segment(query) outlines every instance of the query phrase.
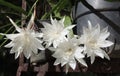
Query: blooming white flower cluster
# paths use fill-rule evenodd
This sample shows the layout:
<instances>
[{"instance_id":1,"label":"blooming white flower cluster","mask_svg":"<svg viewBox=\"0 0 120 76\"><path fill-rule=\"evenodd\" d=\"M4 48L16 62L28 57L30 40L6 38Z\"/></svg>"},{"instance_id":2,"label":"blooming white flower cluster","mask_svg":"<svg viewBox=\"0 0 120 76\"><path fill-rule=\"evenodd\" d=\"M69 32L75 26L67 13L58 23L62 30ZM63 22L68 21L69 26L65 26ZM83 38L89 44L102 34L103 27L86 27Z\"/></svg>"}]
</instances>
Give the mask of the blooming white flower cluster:
<instances>
[{"instance_id":1,"label":"blooming white flower cluster","mask_svg":"<svg viewBox=\"0 0 120 76\"><path fill-rule=\"evenodd\" d=\"M34 26L34 14L33 14L27 26L27 28L20 28L13 22L11 18L9 18L10 21L14 26L18 32L17 34L5 34L1 33L1 34L6 36L7 38L11 40L11 42L4 46L7 47L12 47L10 53L15 53L15 58L19 58L18 57L22 51L24 55L27 59L36 54L38 54L38 49L44 51L46 47L47 48L50 49L53 53L52 57L56 58L54 65L56 65L61 64L62 68L64 66L66 66L66 71L67 73L70 66L74 71L78 62L83 65L87 67L87 65L84 59L86 56L91 58L91 63L93 63L95 59L95 56L100 56L98 57L110 59L106 52L103 49L112 45L114 44L112 42L107 40L107 39L110 34L108 31L108 27L105 28L101 30L99 24L94 27L91 24L89 20L88 23L88 27L83 27L83 32L81 36L76 36L72 37L72 38L68 35L70 31L76 25L72 25L65 27L64 22L65 18L64 18L60 20L53 19L51 16L51 23L46 22L42 22L44 28L40 28L42 32L38 32L33 29L32 26ZM44 42L45 47L44 48L42 44ZM41 39L42 37L42 41Z\"/></svg>"},{"instance_id":2,"label":"blooming white flower cluster","mask_svg":"<svg viewBox=\"0 0 120 76\"><path fill-rule=\"evenodd\" d=\"M6 45L4 46L7 47L12 47L11 51L9 52L11 53L15 53L15 59L19 57L20 53L24 52L23 53L24 55L28 60L33 53L36 54L38 53L38 49L42 50L46 50L45 49L41 44L43 41L39 39L37 39L43 37L43 33L40 33L36 31L33 29L34 23L34 14L32 14L31 18L26 28L20 28L14 23L16 22L12 22L14 21L9 17L8 17L10 21L16 29L18 33L16 34L5 34L1 33L1 34L6 36L8 40L9 39L12 41Z\"/></svg>"}]
</instances>

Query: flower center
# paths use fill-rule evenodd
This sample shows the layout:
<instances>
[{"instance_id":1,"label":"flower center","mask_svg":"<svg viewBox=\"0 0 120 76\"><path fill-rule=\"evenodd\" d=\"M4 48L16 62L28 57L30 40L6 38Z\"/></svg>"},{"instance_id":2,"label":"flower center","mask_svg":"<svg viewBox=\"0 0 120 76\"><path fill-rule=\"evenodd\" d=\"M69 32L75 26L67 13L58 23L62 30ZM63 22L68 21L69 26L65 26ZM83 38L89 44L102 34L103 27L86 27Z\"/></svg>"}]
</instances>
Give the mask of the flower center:
<instances>
[{"instance_id":1,"label":"flower center","mask_svg":"<svg viewBox=\"0 0 120 76\"><path fill-rule=\"evenodd\" d=\"M71 47L70 49L69 47L69 49L65 51L66 55L70 56L73 52Z\"/></svg>"},{"instance_id":2,"label":"flower center","mask_svg":"<svg viewBox=\"0 0 120 76\"><path fill-rule=\"evenodd\" d=\"M92 49L92 47L96 47L96 41L94 40L90 40L89 42L88 40L88 44Z\"/></svg>"},{"instance_id":3,"label":"flower center","mask_svg":"<svg viewBox=\"0 0 120 76\"><path fill-rule=\"evenodd\" d=\"M57 31L53 33L54 38L58 38L59 36L59 32Z\"/></svg>"},{"instance_id":4,"label":"flower center","mask_svg":"<svg viewBox=\"0 0 120 76\"><path fill-rule=\"evenodd\" d=\"M25 44L30 44L30 37L28 33L24 33L24 36L23 36Z\"/></svg>"}]
</instances>

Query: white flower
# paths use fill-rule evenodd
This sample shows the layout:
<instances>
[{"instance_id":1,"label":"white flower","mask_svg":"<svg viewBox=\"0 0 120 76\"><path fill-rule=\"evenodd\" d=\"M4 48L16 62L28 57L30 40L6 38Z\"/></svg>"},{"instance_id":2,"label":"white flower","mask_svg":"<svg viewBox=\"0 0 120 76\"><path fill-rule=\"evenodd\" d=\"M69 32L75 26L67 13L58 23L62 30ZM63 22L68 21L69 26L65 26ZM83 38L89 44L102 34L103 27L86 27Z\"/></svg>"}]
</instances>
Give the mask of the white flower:
<instances>
[{"instance_id":1,"label":"white flower","mask_svg":"<svg viewBox=\"0 0 120 76\"><path fill-rule=\"evenodd\" d=\"M88 28L85 28L84 26L83 30L83 34L81 35L80 42L82 42L84 44L85 50L84 48L84 53L88 55L87 56L91 58L91 63L93 63L95 59L95 56L100 56L98 57L104 58L104 57L108 59L109 61L110 58L109 57L103 49L104 48L108 47L114 44L110 41L106 40L110 34L108 31L108 27L104 28L105 29L100 30L100 25L98 24L95 26L93 28L90 22L91 21L88 21Z\"/></svg>"},{"instance_id":2,"label":"white flower","mask_svg":"<svg viewBox=\"0 0 120 76\"><path fill-rule=\"evenodd\" d=\"M37 33L39 32L34 31L33 27L34 25L34 14L33 14L27 26L27 28L20 28L14 23L12 19L8 17L10 21L14 26L16 28L17 32L18 32L20 33L12 34L3 34L1 35L5 35L7 38L11 40L11 42L4 46L7 47L12 47L11 51L9 52L11 53L15 53L15 59L19 57L17 56L21 55L19 54L23 52L24 56L28 59L32 54L33 53L37 54L38 53L38 49L43 50L44 50L44 47L41 45L42 41L37 38L40 38L44 35L41 33Z\"/></svg>"},{"instance_id":3,"label":"white flower","mask_svg":"<svg viewBox=\"0 0 120 76\"><path fill-rule=\"evenodd\" d=\"M45 43L47 48L48 47L49 47L52 43L55 49L59 44L60 43L64 41L65 39L66 41L66 37L65 37L69 32L69 30L73 28L75 25L70 26L66 27L64 27L64 22L65 18L61 19L63 20L58 21L55 19L53 20L51 16L51 24L46 22L42 22L42 23L44 27L44 28L41 29L43 33L43 40L47 42Z\"/></svg>"},{"instance_id":4,"label":"white flower","mask_svg":"<svg viewBox=\"0 0 120 76\"><path fill-rule=\"evenodd\" d=\"M84 54L80 53L83 51L83 47L79 47L75 42L74 44L74 39L68 39L68 41L63 41L65 42L60 43L58 47L54 49L55 51L53 55L52 56L57 59L56 60L54 63L54 65L62 64L60 65L63 66L66 64L66 68L67 66L66 71L67 73L68 71L68 66L69 66L74 70L76 67L76 60L80 63L85 66L87 66L86 62L82 59L85 57Z\"/></svg>"}]
</instances>

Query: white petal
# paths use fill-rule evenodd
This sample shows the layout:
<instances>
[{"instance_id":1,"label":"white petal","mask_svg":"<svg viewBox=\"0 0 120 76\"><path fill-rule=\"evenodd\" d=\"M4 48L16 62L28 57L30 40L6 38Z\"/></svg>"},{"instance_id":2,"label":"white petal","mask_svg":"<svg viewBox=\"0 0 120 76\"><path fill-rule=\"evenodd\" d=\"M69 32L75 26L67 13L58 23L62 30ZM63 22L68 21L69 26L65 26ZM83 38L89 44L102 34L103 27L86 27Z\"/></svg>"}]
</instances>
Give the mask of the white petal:
<instances>
[{"instance_id":1,"label":"white petal","mask_svg":"<svg viewBox=\"0 0 120 76\"><path fill-rule=\"evenodd\" d=\"M56 58L60 58L61 56L61 52L57 51L55 51L52 56Z\"/></svg>"},{"instance_id":2,"label":"white petal","mask_svg":"<svg viewBox=\"0 0 120 76\"><path fill-rule=\"evenodd\" d=\"M20 31L21 33L21 28L19 28L16 24L11 18L7 16L8 17L10 21L19 33Z\"/></svg>"},{"instance_id":3,"label":"white petal","mask_svg":"<svg viewBox=\"0 0 120 76\"><path fill-rule=\"evenodd\" d=\"M30 47L25 47L27 48L24 48L23 52L25 57L28 59L29 59L32 53L32 51L28 48Z\"/></svg>"},{"instance_id":4,"label":"white petal","mask_svg":"<svg viewBox=\"0 0 120 76\"><path fill-rule=\"evenodd\" d=\"M91 63L92 65L95 60L95 55L93 53L90 57L91 61Z\"/></svg>"},{"instance_id":5,"label":"white petal","mask_svg":"<svg viewBox=\"0 0 120 76\"><path fill-rule=\"evenodd\" d=\"M104 58L104 55L102 51L104 50L97 49L99 50L95 50L94 53L98 56L102 58Z\"/></svg>"},{"instance_id":6,"label":"white petal","mask_svg":"<svg viewBox=\"0 0 120 76\"><path fill-rule=\"evenodd\" d=\"M68 72L69 68L69 64L66 64L66 75Z\"/></svg>"},{"instance_id":7,"label":"white petal","mask_svg":"<svg viewBox=\"0 0 120 76\"><path fill-rule=\"evenodd\" d=\"M31 29L34 25L35 13L35 11L32 15L30 20L27 26L27 30Z\"/></svg>"},{"instance_id":8,"label":"white petal","mask_svg":"<svg viewBox=\"0 0 120 76\"><path fill-rule=\"evenodd\" d=\"M5 35L8 39L13 40L18 36L21 34L6 34L0 33L0 35Z\"/></svg>"},{"instance_id":9,"label":"white petal","mask_svg":"<svg viewBox=\"0 0 120 76\"><path fill-rule=\"evenodd\" d=\"M70 30L77 25L71 25L67 27L62 31L62 35L67 35L70 31L68 30Z\"/></svg>"},{"instance_id":10,"label":"white petal","mask_svg":"<svg viewBox=\"0 0 120 76\"><path fill-rule=\"evenodd\" d=\"M40 38L43 37L43 33L35 33L36 34L33 36L38 37Z\"/></svg>"},{"instance_id":11,"label":"white petal","mask_svg":"<svg viewBox=\"0 0 120 76\"><path fill-rule=\"evenodd\" d=\"M113 43L113 42L106 40L105 41L101 41L98 45L101 47L108 47L114 44Z\"/></svg>"},{"instance_id":12,"label":"white petal","mask_svg":"<svg viewBox=\"0 0 120 76\"><path fill-rule=\"evenodd\" d=\"M69 30L76 26L77 25L71 25L69 26L68 26L64 29Z\"/></svg>"},{"instance_id":13,"label":"white petal","mask_svg":"<svg viewBox=\"0 0 120 76\"><path fill-rule=\"evenodd\" d=\"M45 43L45 45L46 43L45 48L49 48L49 46L53 43L50 41Z\"/></svg>"},{"instance_id":14,"label":"white petal","mask_svg":"<svg viewBox=\"0 0 120 76\"><path fill-rule=\"evenodd\" d=\"M87 67L87 66L86 62L82 59L80 59L76 58L78 62Z\"/></svg>"},{"instance_id":15,"label":"white petal","mask_svg":"<svg viewBox=\"0 0 120 76\"><path fill-rule=\"evenodd\" d=\"M102 33L100 34L100 38L98 39L103 40L104 40L111 34L108 32L104 33Z\"/></svg>"},{"instance_id":16,"label":"white petal","mask_svg":"<svg viewBox=\"0 0 120 76\"><path fill-rule=\"evenodd\" d=\"M21 52L16 52L15 55L15 59L17 59L19 57L20 53Z\"/></svg>"},{"instance_id":17,"label":"white petal","mask_svg":"<svg viewBox=\"0 0 120 76\"><path fill-rule=\"evenodd\" d=\"M87 55L88 57L91 56L92 54L94 54L94 50L93 49L87 48L87 50L85 52L87 52ZM88 50L89 49L89 50Z\"/></svg>"},{"instance_id":18,"label":"white petal","mask_svg":"<svg viewBox=\"0 0 120 76\"><path fill-rule=\"evenodd\" d=\"M90 21L88 19L88 27L91 31L92 28L92 25Z\"/></svg>"},{"instance_id":19,"label":"white petal","mask_svg":"<svg viewBox=\"0 0 120 76\"><path fill-rule=\"evenodd\" d=\"M35 47L29 47L29 48L34 54L38 54L38 49Z\"/></svg>"},{"instance_id":20,"label":"white petal","mask_svg":"<svg viewBox=\"0 0 120 76\"><path fill-rule=\"evenodd\" d=\"M12 48L10 51L11 54L14 53L18 52Z\"/></svg>"},{"instance_id":21,"label":"white petal","mask_svg":"<svg viewBox=\"0 0 120 76\"><path fill-rule=\"evenodd\" d=\"M62 25L64 25L64 21L65 21L65 16L59 21ZM63 27L64 27L64 26Z\"/></svg>"},{"instance_id":22,"label":"white petal","mask_svg":"<svg viewBox=\"0 0 120 76\"><path fill-rule=\"evenodd\" d=\"M101 31L101 33L107 33L108 29L108 26L104 27Z\"/></svg>"},{"instance_id":23,"label":"white petal","mask_svg":"<svg viewBox=\"0 0 120 76\"><path fill-rule=\"evenodd\" d=\"M49 23L45 22L41 22L44 27L45 28L40 28L42 29L47 28L45 29L50 28L51 28L52 25Z\"/></svg>"},{"instance_id":24,"label":"white petal","mask_svg":"<svg viewBox=\"0 0 120 76\"><path fill-rule=\"evenodd\" d=\"M66 60L62 58L61 61L61 66L63 66L68 63L68 60Z\"/></svg>"},{"instance_id":25,"label":"white petal","mask_svg":"<svg viewBox=\"0 0 120 76\"><path fill-rule=\"evenodd\" d=\"M74 60L70 61L69 60L69 64L72 69L75 70L76 66L76 61Z\"/></svg>"},{"instance_id":26,"label":"white petal","mask_svg":"<svg viewBox=\"0 0 120 76\"><path fill-rule=\"evenodd\" d=\"M21 34L5 34L8 39L13 40Z\"/></svg>"},{"instance_id":27,"label":"white petal","mask_svg":"<svg viewBox=\"0 0 120 76\"><path fill-rule=\"evenodd\" d=\"M53 47L56 48L57 48L58 44L59 46L60 41L56 40L54 40L53 43Z\"/></svg>"},{"instance_id":28,"label":"white petal","mask_svg":"<svg viewBox=\"0 0 120 76\"><path fill-rule=\"evenodd\" d=\"M40 50L45 50L45 48L40 44L38 48Z\"/></svg>"},{"instance_id":29,"label":"white petal","mask_svg":"<svg viewBox=\"0 0 120 76\"><path fill-rule=\"evenodd\" d=\"M80 47L82 46L78 47L77 46L76 52L81 52L79 53L83 52L84 48L85 47Z\"/></svg>"},{"instance_id":30,"label":"white petal","mask_svg":"<svg viewBox=\"0 0 120 76\"><path fill-rule=\"evenodd\" d=\"M61 63L61 59L59 58L57 58L54 63L54 65L57 65Z\"/></svg>"},{"instance_id":31,"label":"white petal","mask_svg":"<svg viewBox=\"0 0 120 76\"><path fill-rule=\"evenodd\" d=\"M16 45L15 43L10 52L11 53L15 53L20 51L20 53L22 49L21 44L16 43Z\"/></svg>"},{"instance_id":32,"label":"white petal","mask_svg":"<svg viewBox=\"0 0 120 76\"><path fill-rule=\"evenodd\" d=\"M77 51L75 54L75 58L84 58L85 57L81 52Z\"/></svg>"},{"instance_id":33,"label":"white petal","mask_svg":"<svg viewBox=\"0 0 120 76\"><path fill-rule=\"evenodd\" d=\"M5 47L13 47L14 45L14 44L11 40L11 42L5 45Z\"/></svg>"},{"instance_id":34,"label":"white petal","mask_svg":"<svg viewBox=\"0 0 120 76\"><path fill-rule=\"evenodd\" d=\"M22 51L22 47L19 47L17 50L17 52L15 52L15 59L17 59L23 50Z\"/></svg>"},{"instance_id":35,"label":"white petal","mask_svg":"<svg viewBox=\"0 0 120 76\"><path fill-rule=\"evenodd\" d=\"M33 45L37 48L41 50L45 50L46 49L42 46L41 41L35 38L33 42L35 43Z\"/></svg>"}]
</instances>

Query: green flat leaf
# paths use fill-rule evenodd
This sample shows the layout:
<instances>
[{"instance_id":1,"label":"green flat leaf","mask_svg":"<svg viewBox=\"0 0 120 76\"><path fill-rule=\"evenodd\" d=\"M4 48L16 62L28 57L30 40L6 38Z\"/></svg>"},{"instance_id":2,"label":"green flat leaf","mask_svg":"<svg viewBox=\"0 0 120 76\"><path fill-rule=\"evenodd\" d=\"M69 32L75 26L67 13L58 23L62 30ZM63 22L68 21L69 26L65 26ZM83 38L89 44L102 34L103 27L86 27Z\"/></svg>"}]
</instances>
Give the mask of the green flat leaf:
<instances>
[{"instance_id":1,"label":"green flat leaf","mask_svg":"<svg viewBox=\"0 0 120 76\"><path fill-rule=\"evenodd\" d=\"M71 18L70 16L65 16L65 20L64 23L65 27L70 26L72 25ZM71 38L74 36L73 31L74 30L70 30L69 34L67 35Z\"/></svg>"},{"instance_id":2,"label":"green flat leaf","mask_svg":"<svg viewBox=\"0 0 120 76\"><path fill-rule=\"evenodd\" d=\"M27 12L22 9L22 8L11 3L3 0L0 0L0 5L5 6L9 8L11 8L16 11L20 13L22 13L26 15L27 15Z\"/></svg>"},{"instance_id":3,"label":"green flat leaf","mask_svg":"<svg viewBox=\"0 0 120 76\"><path fill-rule=\"evenodd\" d=\"M65 26L67 26L71 25L71 18L69 16L65 16L65 21L64 22Z\"/></svg>"}]
</instances>

